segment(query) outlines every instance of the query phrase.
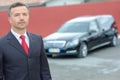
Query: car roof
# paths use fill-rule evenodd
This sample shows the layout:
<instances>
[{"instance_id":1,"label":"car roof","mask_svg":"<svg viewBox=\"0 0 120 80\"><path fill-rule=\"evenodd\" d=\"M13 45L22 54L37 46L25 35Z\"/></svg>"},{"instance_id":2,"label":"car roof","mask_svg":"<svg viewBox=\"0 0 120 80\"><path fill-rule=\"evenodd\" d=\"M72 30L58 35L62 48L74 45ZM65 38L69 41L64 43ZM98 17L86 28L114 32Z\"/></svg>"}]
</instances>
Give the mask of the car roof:
<instances>
[{"instance_id":1,"label":"car roof","mask_svg":"<svg viewBox=\"0 0 120 80\"><path fill-rule=\"evenodd\" d=\"M85 22L90 21L95 20L95 19L99 21L100 20L101 21L102 20L106 20L107 18L107 20L111 19L114 20L113 16L111 15L95 15L93 16L82 16L71 19L67 21L67 23L72 22L80 22L87 21Z\"/></svg>"}]
</instances>

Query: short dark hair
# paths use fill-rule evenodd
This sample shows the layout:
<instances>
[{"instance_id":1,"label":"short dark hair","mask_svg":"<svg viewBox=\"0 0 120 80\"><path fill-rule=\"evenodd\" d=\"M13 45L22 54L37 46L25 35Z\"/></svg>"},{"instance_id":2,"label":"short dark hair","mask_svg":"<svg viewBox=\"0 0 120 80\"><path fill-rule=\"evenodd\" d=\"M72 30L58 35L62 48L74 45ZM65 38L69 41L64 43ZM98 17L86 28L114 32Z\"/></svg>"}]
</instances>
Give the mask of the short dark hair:
<instances>
[{"instance_id":1,"label":"short dark hair","mask_svg":"<svg viewBox=\"0 0 120 80\"><path fill-rule=\"evenodd\" d=\"M16 3L11 4L8 10L8 15L10 18L11 14L11 9L16 7L23 6L24 6L28 9L30 8L25 4L20 2L16 2Z\"/></svg>"}]
</instances>

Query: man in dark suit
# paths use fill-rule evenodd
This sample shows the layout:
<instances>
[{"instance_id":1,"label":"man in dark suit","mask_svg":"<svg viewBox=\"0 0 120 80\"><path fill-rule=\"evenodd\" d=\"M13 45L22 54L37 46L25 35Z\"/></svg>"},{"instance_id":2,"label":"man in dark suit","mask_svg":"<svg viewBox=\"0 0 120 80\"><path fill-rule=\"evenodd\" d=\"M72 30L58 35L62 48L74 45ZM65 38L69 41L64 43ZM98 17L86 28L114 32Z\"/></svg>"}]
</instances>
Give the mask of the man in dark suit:
<instances>
[{"instance_id":1,"label":"man in dark suit","mask_svg":"<svg viewBox=\"0 0 120 80\"><path fill-rule=\"evenodd\" d=\"M26 28L29 22L29 11L28 7L25 4L18 2L11 5L8 12L9 16L9 21L11 25L11 29L9 33L0 39L0 80L52 80L46 55L45 55L43 43L42 37L38 35L27 32ZM25 37L24 41L21 36L21 35ZM24 48L25 46L25 50Z\"/></svg>"}]
</instances>

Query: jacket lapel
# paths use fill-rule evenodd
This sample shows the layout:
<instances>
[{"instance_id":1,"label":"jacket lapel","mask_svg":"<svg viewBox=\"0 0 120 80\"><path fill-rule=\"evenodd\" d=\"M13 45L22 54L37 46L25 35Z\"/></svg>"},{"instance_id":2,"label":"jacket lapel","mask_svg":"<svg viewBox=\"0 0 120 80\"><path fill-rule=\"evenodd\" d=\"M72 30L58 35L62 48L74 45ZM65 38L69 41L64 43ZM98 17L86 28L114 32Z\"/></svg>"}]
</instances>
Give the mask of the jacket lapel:
<instances>
[{"instance_id":1,"label":"jacket lapel","mask_svg":"<svg viewBox=\"0 0 120 80\"><path fill-rule=\"evenodd\" d=\"M29 33L27 33L27 34L29 38L29 55L27 56L31 56L31 55L33 52L35 48L34 45L34 39L33 39L31 34Z\"/></svg>"},{"instance_id":2,"label":"jacket lapel","mask_svg":"<svg viewBox=\"0 0 120 80\"><path fill-rule=\"evenodd\" d=\"M24 50L21 45L11 32L9 32L8 35L9 44L15 48L19 51L22 53L20 54L26 55L25 51Z\"/></svg>"}]
</instances>

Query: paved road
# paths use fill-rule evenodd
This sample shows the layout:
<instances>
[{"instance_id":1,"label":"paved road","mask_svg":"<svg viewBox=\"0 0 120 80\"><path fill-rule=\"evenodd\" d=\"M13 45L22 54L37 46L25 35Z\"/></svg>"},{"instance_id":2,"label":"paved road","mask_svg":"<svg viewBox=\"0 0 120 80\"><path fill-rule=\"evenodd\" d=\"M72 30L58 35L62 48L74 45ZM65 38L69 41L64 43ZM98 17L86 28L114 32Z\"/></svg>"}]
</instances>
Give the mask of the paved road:
<instances>
[{"instance_id":1,"label":"paved road","mask_svg":"<svg viewBox=\"0 0 120 80\"><path fill-rule=\"evenodd\" d=\"M90 54L85 58L79 58L68 56L61 57L55 58L48 58L48 59L50 66L51 72L53 79L54 80L119 80L120 76L120 42L119 45L116 47L109 47L107 46L100 49L98 49L94 51L90 52Z\"/></svg>"}]
</instances>

